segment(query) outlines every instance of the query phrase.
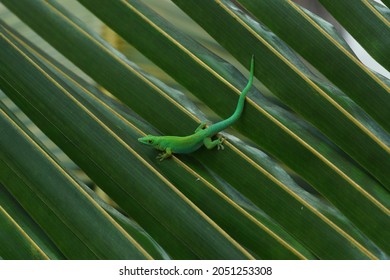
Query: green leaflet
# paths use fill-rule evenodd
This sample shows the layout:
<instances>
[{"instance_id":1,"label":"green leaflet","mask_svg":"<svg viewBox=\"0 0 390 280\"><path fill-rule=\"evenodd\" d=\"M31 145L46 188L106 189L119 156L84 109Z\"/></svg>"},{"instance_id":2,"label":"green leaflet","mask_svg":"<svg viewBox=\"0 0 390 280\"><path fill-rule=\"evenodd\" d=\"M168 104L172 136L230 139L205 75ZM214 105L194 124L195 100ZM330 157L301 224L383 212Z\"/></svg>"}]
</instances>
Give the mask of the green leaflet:
<instances>
[{"instance_id":1,"label":"green leaflet","mask_svg":"<svg viewBox=\"0 0 390 280\"><path fill-rule=\"evenodd\" d=\"M12 196L2 184L0 184L0 205L3 209L15 222L20 228L19 232L23 231L30 240L30 244L28 248L32 249L33 248L38 247L41 252L45 255L45 258L56 259L63 259L65 258L55 245L46 234L39 226L23 208ZM12 250L7 258L12 259L17 259L16 255L22 251ZM17 235L11 233L11 237L10 240L5 239L7 243L8 241L13 240L12 237ZM26 256L24 259L31 259L36 255L30 255L30 257ZM0 108L2 105L0 102ZM0 242L2 244L4 242ZM35 250L32 252L36 252Z\"/></svg>"},{"instance_id":2,"label":"green leaflet","mask_svg":"<svg viewBox=\"0 0 390 280\"><path fill-rule=\"evenodd\" d=\"M354 2L352 6L349 1L342 0L338 1L320 0L320 2L367 51L383 66L388 70L390 70L390 63L388 57L390 57L390 32L389 21L379 12L382 11L389 13L388 9L379 3L372 1L363 0ZM346 13L348 13L348 17L344 17Z\"/></svg>"},{"instance_id":3,"label":"green leaflet","mask_svg":"<svg viewBox=\"0 0 390 280\"><path fill-rule=\"evenodd\" d=\"M10 259L45 259L49 258L40 249L29 237L23 230L15 221L4 209L0 204L0 224L1 228L0 235L0 242L2 245L0 248L0 253L3 258Z\"/></svg>"},{"instance_id":4,"label":"green leaflet","mask_svg":"<svg viewBox=\"0 0 390 280\"><path fill-rule=\"evenodd\" d=\"M12 194L48 234L67 258L78 259L141 259L148 258L147 253L141 248L111 220L107 219L107 215L79 189L80 187L49 155L42 151L38 144L27 134L16 120L1 108L1 125L3 134L0 140L1 162L1 180ZM83 207L83 211L78 211L80 203ZM106 238L107 234L111 235L110 239ZM94 238L89 237L93 234Z\"/></svg>"}]
</instances>

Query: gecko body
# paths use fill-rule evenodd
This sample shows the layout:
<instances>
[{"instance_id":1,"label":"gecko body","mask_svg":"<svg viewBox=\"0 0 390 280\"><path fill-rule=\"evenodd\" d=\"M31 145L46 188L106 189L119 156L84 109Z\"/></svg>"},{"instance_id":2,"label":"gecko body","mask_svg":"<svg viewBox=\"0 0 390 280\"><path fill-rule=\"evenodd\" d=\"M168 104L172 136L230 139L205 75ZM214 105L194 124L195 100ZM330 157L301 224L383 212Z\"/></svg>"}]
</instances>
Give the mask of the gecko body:
<instances>
[{"instance_id":1,"label":"gecko body","mask_svg":"<svg viewBox=\"0 0 390 280\"><path fill-rule=\"evenodd\" d=\"M153 147L158 150L163 151L157 158L161 161L169 157L174 153L190 153L195 151L203 145L208 149L211 149L215 147L219 150L224 148L222 144L224 140L222 136L212 141L212 137L216 135L221 131L228 127L238 120L243 110L246 95L251 87L253 81L254 63L254 57L252 56L250 71L250 76L247 84L241 93L234 113L228 118L217 123L207 126L206 122L202 122L198 127L193 134L186 136L160 136L148 135L137 140L142 143Z\"/></svg>"}]
</instances>

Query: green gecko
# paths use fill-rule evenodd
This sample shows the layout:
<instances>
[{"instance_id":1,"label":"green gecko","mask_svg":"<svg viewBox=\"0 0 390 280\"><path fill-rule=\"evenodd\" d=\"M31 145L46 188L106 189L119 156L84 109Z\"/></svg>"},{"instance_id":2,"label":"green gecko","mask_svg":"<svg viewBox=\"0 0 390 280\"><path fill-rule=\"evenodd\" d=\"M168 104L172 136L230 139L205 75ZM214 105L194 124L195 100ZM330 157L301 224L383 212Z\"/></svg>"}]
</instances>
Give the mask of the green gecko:
<instances>
[{"instance_id":1,"label":"green gecko","mask_svg":"<svg viewBox=\"0 0 390 280\"><path fill-rule=\"evenodd\" d=\"M153 147L163 152L156 157L161 161L169 157L174 153L190 153L198 149L203 145L208 149L211 149L217 146L218 150L224 149L222 144L225 139L219 136L216 140L212 140L212 137L218 133L231 125L238 120L243 110L246 95L251 87L253 81L254 65L254 56L251 58L250 77L248 83L241 93L237 105L236 109L231 117L207 127L206 122L202 122L195 131L195 133L187 136L158 136L148 135L137 140L142 143Z\"/></svg>"}]
</instances>

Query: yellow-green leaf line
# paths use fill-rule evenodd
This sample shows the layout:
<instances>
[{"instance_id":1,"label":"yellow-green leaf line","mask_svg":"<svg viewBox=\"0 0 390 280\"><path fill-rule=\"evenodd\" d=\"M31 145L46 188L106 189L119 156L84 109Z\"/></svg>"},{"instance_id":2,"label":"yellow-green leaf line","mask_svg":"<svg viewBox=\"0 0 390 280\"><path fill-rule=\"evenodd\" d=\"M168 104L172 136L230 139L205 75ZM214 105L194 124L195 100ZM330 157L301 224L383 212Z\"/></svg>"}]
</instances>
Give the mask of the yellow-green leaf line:
<instances>
[{"instance_id":1,"label":"yellow-green leaf line","mask_svg":"<svg viewBox=\"0 0 390 280\"><path fill-rule=\"evenodd\" d=\"M41 255L41 257L48 260L49 258L41 248L36 244L34 240L31 239L31 238L19 225L8 213L0 204L0 210L9 220L18 230L23 237L27 240L28 240L33 250Z\"/></svg>"},{"instance_id":2,"label":"yellow-green leaf line","mask_svg":"<svg viewBox=\"0 0 390 280\"><path fill-rule=\"evenodd\" d=\"M389 22L375 7L370 3L366 0L362 0L362 3L376 15L381 21L389 27L390 27L390 23Z\"/></svg>"}]
</instances>

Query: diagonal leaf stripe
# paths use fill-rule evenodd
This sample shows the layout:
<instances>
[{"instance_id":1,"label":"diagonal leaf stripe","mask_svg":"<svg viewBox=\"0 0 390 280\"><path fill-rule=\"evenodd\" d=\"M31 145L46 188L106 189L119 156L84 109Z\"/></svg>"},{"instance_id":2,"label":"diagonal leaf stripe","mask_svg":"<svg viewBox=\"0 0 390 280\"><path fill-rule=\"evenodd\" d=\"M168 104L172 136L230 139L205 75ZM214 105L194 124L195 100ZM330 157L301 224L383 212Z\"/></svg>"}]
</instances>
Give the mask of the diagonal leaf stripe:
<instances>
[{"instance_id":1,"label":"diagonal leaf stripe","mask_svg":"<svg viewBox=\"0 0 390 280\"><path fill-rule=\"evenodd\" d=\"M50 239L42 229L27 213L22 207L15 199L5 188L1 183L0 185L0 204L3 208L15 221L21 228L33 241L44 253L49 259L64 259L64 256L56 246ZM11 258L12 259L14 258L12 253ZM0 177L2 177L1 173Z\"/></svg>"},{"instance_id":2,"label":"diagonal leaf stripe","mask_svg":"<svg viewBox=\"0 0 390 280\"><path fill-rule=\"evenodd\" d=\"M2 245L0 248L0 253L3 258L16 259L48 259L48 257L38 246L23 230L16 222L4 209L0 204L0 223L1 227L0 234L0 241Z\"/></svg>"},{"instance_id":3,"label":"diagonal leaf stripe","mask_svg":"<svg viewBox=\"0 0 390 280\"><path fill-rule=\"evenodd\" d=\"M275 205L277 205L276 202ZM297 208L298 208L298 207L297 206ZM307 214L306 213L306 215L307 215Z\"/></svg>"}]
</instances>

